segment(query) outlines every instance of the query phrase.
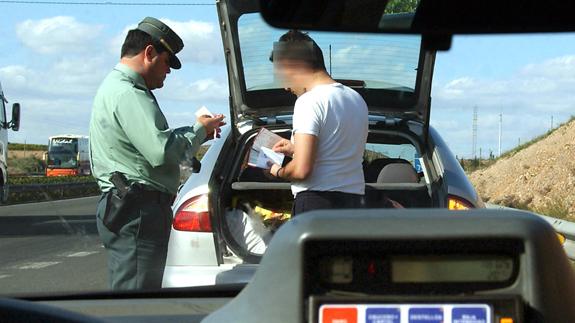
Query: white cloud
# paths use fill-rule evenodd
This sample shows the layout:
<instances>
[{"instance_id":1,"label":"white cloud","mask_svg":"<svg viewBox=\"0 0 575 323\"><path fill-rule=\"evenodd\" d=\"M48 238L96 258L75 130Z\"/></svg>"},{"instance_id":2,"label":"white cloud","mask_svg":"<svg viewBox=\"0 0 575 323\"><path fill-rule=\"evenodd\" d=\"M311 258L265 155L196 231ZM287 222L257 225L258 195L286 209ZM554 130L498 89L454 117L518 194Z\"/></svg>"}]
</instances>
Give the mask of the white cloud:
<instances>
[{"instance_id":1,"label":"white cloud","mask_svg":"<svg viewBox=\"0 0 575 323\"><path fill-rule=\"evenodd\" d=\"M497 79L484 79L467 76L457 78L443 84L433 84L432 123L450 143L455 154L467 156L471 154L473 106L478 106L478 147L484 147L484 156L488 150L496 151L498 146L499 114L503 114L503 150L509 149L521 142L527 141L547 131L551 126L550 117L554 117L555 125L568 119L570 115L575 113L575 94L572 90L575 86L575 55L554 58L541 62L527 65L508 77Z\"/></svg>"},{"instance_id":2,"label":"white cloud","mask_svg":"<svg viewBox=\"0 0 575 323\"><path fill-rule=\"evenodd\" d=\"M220 64L224 63L223 56L223 48L220 33L217 24L206 22L190 20L183 22L176 21L165 18L161 20L171 27L182 39L184 43L184 48L178 56L183 60L188 61L205 64Z\"/></svg>"},{"instance_id":3,"label":"white cloud","mask_svg":"<svg viewBox=\"0 0 575 323\"><path fill-rule=\"evenodd\" d=\"M221 37L216 23L191 20L187 21L178 21L165 18L160 19L171 28L181 37L184 43L184 49L177 55L184 64L189 63L212 64L210 65L224 64L223 51L223 47L221 43ZM115 55L119 56L121 47L126 36L129 30L136 28L138 24L131 24L123 29L121 33L115 36L110 43L110 51Z\"/></svg>"},{"instance_id":4,"label":"white cloud","mask_svg":"<svg viewBox=\"0 0 575 323\"><path fill-rule=\"evenodd\" d=\"M11 101L21 103L21 124L19 132L9 132L9 140L12 142L23 142L43 144L47 142L49 136L64 133L87 135L90 115L91 111L91 100L79 99L39 99L35 97L27 96L21 97L13 97Z\"/></svg>"},{"instance_id":5,"label":"white cloud","mask_svg":"<svg viewBox=\"0 0 575 323\"><path fill-rule=\"evenodd\" d=\"M158 98L163 98L168 100L200 102L200 104L215 103L227 103L229 95L227 83L223 80L218 80L210 78L197 80L191 82L187 82L179 78L175 77L168 80L162 90L157 91Z\"/></svg>"},{"instance_id":6,"label":"white cloud","mask_svg":"<svg viewBox=\"0 0 575 323\"><path fill-rule=\"evenodd\" d=\"M31 49L42 54L48 54L76 52L87 52L95 39L99 36L103 26L85 24L77 21L76 18L68 16L58 16L39 20L26 20L20 23L16 27L16 34L22 43Z\"/></svg>"},{"instance_id":7,"label":"white cloud","mask_svg":"<svg viewBox=\"0 0 575 323\"><path fill-rule=\"evenodd\" d=\"M512 107L535 113L566 112L575 108L575 94L572 90L575 85L575 56L566 56L552 59L536 64L529 64L513 75L506 79L493 80L464 77L453 80L444 85L438 84L434 87L434 98L450 105L479 105L484 109L498 110Z\"/></svg>"},{"instance_id":8,"label":"white cloud","mask_svg":"<svg viewBox=\"0 0 575 323\"><path fill-rule=\"evenodd\" d=\"M82 95L93 97L99 84L111 68L109 62L105 59L95 57L85 58L71 58L70 57L54 62L52 65L45 68L34 68L22 65L11 65L0 68L0 78L6 86L9 86L13 92L11 96L34 95L41 97L51 97L74 96Z\"/></svg>"}]
</instances>

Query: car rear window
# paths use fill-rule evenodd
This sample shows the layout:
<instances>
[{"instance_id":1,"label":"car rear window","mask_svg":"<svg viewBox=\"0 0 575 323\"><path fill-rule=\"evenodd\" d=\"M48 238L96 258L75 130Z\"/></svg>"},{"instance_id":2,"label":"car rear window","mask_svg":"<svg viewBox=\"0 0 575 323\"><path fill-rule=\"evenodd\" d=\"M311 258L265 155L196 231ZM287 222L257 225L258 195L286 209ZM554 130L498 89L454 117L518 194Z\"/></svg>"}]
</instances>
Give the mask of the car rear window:
<instances>
[{"instance_id":1,"label":"car rear window","mask_svg":"<svg viewBox=\"0 0 575 323\"><path fill-rule=\"evenodd\" d=\"M343 33L323 32L310 32L309 34L318 44L323 51L325 64L328 71L334 79L357 80L364 81L367 88L390 89L412 92L415 87L421 39L420 35L386 35ZM244 14L238 21L239 36L246 90L259 90L281 88L281 84L274 79L273 66L269 59L273 45L286 30L276 29L269 26L262 20L259 14Z\"/></svg>"}]
</instances>

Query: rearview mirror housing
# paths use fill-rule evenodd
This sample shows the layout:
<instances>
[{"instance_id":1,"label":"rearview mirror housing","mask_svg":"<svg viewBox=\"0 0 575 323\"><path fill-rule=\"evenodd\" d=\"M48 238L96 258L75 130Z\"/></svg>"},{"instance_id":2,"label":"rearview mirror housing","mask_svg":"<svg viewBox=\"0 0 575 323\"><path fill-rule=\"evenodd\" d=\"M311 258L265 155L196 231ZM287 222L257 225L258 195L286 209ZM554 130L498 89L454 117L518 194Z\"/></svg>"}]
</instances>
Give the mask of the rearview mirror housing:
<instances>
[{"instance_id":1,"label":"rearview mirror housing","mask_svg":"<svg viewBox=\"0 0 575 323\"><path fill-rule=\"evenodd\" d=\"M575 2L568 0L550 0L543 2L535 0L484 0L480 1L466 0L266 0L260 0L260 11L265 21L275 27L287 29L319 30L328 31L424 34L439 35L507 33L559 32L575 31L575 21L572 17L572 13L575 9Z\"/></svg>"},{"instance_id":2,"label":"rearview mirror housing","mask_svg":"<svg viewBox=\"0 0 575 323\"><path fill-rule=\"evenodd\" d=\"M20 122L20 104L18 103L14 103L12 109L12 119L9 125L9 126L13 131L17 131L19 130Z\"/></svg>"}]
</instances>

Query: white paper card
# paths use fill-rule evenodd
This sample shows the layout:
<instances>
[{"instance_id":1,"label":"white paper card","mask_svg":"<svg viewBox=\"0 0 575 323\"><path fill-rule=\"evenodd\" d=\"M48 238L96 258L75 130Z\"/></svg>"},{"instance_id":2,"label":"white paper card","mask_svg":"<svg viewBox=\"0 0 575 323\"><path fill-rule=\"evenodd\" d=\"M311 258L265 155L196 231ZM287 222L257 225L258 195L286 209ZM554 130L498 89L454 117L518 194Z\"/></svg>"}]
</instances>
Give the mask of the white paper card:
<instances>
[{"instance_id":1,"label":"white paper card","mask_svg":"<svg viewBox=\"0 0 575 323\"><path fill-rule=\"evenodd\" d=\"M283 164L284 156L283 154L276 152L273 151L273 150L266 147L261 147L262 152L271 160L272 160L274 164L278 164L280 166Z\"/></svg>"},{"instance_id":2,"label":"white paper card","mask_svg":"<svg viewBox=\"0 0 575 323\"><path fill-rule=\"evenodd\" d=\"M204 106L203 106L195 112L195 116L198 117L204 116L207 115L211 117L215 116Z\"/></svg>"}]
</instances>

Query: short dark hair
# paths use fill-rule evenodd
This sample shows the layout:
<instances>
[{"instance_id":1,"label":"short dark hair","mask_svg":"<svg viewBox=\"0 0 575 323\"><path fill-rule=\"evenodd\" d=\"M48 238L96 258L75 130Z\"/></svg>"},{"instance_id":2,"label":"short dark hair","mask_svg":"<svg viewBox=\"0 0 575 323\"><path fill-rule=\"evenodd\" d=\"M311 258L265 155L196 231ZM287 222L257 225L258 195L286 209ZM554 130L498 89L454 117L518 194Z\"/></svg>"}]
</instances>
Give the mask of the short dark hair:
<instances>
[{"instance_id":1,"label":"short dark hair","mask_svg":"<svg viewBox=\"0 0 575 323\"><path fill-rule=\"evenodd\" d=\"M153 45L158 54L162 53L166 50L161 43L156 41L148 34L138 29L134 29L129 31L122 46L121 51L121 57L132 57L137 55L149 45Z\"/></svg>"},{"instance_id":2,"label":"short dark hair","mask_svg":"<svg viewBox=\"0 0 575 323\"><path fill-rule=\"evenodd\" d=\"M280 43L285 50L288 51L291 49L295 51L302 48L302 45L307 44L311 44L311 55L308 55L309 57L302 59L309 63L311 68L315 70L321 70L326 71L326 69L322 50L312 38L306 33L296 30L290 30L282 35L279 39L278 43ZM269 60L273 61L274 55L273 50Z\"/></svg>"}]
</instances>

